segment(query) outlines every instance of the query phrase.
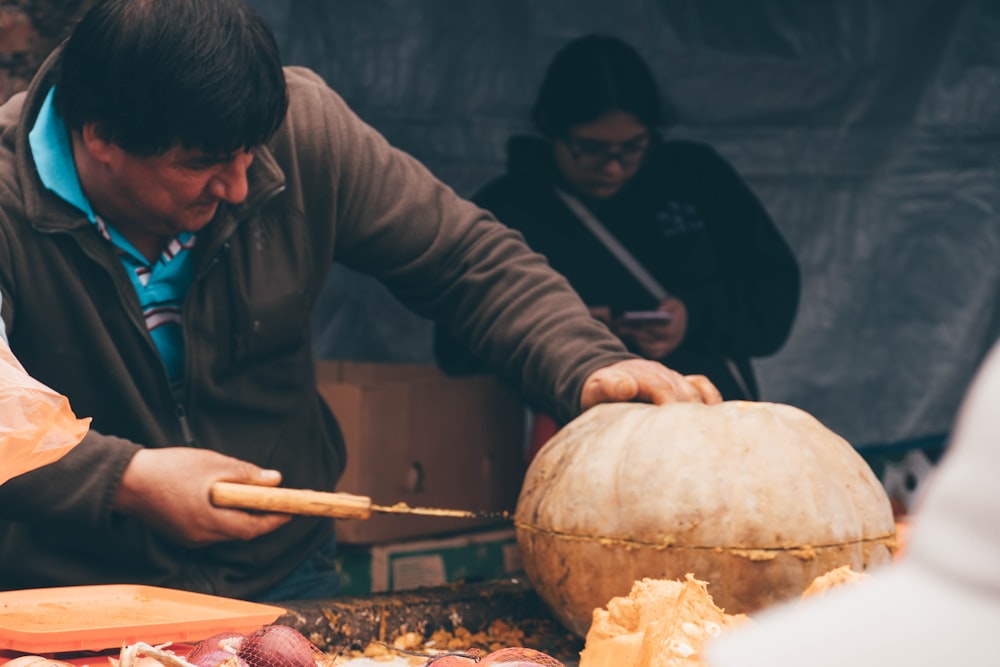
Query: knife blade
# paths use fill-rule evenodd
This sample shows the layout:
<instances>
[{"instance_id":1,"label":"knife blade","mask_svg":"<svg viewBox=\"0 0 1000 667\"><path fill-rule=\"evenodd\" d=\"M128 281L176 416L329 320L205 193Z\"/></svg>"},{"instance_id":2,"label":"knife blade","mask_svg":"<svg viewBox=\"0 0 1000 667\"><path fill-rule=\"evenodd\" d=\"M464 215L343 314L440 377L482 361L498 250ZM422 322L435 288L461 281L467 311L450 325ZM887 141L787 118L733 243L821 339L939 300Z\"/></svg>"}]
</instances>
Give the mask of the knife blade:
<instances>
[{"instance_id":1,"label":"knife blade","mask_svg":"<svg viewBox=\"0 0 1000 667\"><path fill-rule=\"evenodd\" d=\"M313 490L263 486L228 482L214 482L210 491L211 502L218 507L255 510L259 511L349 519L369 519L373 512L396 514L409 514L450 518L464 518L498 520L511 520L511 513L507 511L475 511L421 507L412 507L402 502L391 505L373 504L371 497L341 492L325 492Z\"/></svg>"}]
</instances>

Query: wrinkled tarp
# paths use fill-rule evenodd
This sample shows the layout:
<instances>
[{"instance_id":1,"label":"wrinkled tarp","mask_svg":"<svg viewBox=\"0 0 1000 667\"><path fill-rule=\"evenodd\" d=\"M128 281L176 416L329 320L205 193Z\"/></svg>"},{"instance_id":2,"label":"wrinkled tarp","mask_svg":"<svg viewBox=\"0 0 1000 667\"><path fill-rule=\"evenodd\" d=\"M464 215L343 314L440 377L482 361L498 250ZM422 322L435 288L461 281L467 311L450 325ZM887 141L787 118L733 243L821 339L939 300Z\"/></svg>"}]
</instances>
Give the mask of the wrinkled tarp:
<instances>
[{"instance_id":1,"label":"wrinkled tarp","mask_svg":"<svg viewBox=\"0 0 1000 667\"><path fill-rule=\"evenodd\" d=\"M546 63L563 43L585 32L604 31L631 41L649 61L681 117L672 134L708 141L733 162L765 203L801 261L804 282L800 314L788 344L775 356L757 363L764 398L804 408L860 448L934 439L947 432L972 374L1000 329L1000 3L990 0L842 1L806 4L798 0L671 1L519 0L256 0L251 2L276 29L285 62L313 67L370 123L465 196L502 170L506 138L528 128L527 115ZM335 269L315 315L316 351L324 358L432 364L430 323L404 310L380 284L342 268Z\"/></svg>"}]
</instances>

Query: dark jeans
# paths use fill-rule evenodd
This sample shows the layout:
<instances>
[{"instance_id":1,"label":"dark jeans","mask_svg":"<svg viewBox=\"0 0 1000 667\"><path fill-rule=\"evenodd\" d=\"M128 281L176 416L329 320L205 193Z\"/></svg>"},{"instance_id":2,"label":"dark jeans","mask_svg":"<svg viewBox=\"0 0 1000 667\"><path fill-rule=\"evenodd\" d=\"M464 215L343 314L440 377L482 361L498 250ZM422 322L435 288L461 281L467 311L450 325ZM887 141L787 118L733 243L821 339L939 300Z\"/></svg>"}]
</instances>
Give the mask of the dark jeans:
<instances>
[{"instance_id":1,"label":"dark jeans","mask_svg":"<svg viewBox=\"0 0 1000 667\"><path fill-rule=\"evenodd\" d=\"M336 565L336 539L332 537L327 542L317 549L283 581L256 597L256 601L261 603L337 597L340 589L340 580Z\"/></svg>"}]
</instances>

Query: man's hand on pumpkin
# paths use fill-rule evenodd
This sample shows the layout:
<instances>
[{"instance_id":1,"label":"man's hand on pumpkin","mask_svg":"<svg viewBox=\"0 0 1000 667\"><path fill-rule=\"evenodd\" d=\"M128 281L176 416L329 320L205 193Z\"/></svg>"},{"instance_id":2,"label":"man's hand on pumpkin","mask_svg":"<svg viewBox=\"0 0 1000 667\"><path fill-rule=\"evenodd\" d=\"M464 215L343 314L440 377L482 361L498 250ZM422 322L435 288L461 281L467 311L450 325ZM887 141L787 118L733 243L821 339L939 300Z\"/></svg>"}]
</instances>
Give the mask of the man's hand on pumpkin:
<instances>
[{"instance_id":1,"label":"man's hand on pumpkin","mask_svg":"<svg viewBox=\"0 0 1000 667\"><path fill-rule=\"evenodd\" d=\"M599 403L633 401L663 404L674 402L697 402L712 404L723 402L721 393L708 378L702 375L682 375L658 362L641 359L629 359L594 371L585 381L580 400L581 409L586 410Z\"/></svg>"}]
</instances>

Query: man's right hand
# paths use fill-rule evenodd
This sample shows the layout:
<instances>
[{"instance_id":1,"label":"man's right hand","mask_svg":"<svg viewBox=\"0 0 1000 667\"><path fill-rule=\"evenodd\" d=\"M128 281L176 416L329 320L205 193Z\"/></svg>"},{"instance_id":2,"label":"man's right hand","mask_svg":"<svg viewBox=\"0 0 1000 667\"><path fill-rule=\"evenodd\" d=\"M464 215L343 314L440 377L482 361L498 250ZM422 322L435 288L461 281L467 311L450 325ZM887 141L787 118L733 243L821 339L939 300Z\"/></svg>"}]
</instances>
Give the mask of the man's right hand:
<instances>
[{"instance_id":1,"label":"man's right hand","mask_svg":"<svg viewBox=\"0 0 1000 667\"><path fill-rule=\"evenodd\" d=\"M251 463L206 450L184 447L143 449L136 454L126 469L114 499L115 510L142 520L151 528L187 546L200 546L224 540L248 540L275 530L289 521L291 517L284 514L260 513L214 507L210 501L210 486L218 480L277 487L281 480L281 472L259 468Z\"/></svg>"}]
</instances>

